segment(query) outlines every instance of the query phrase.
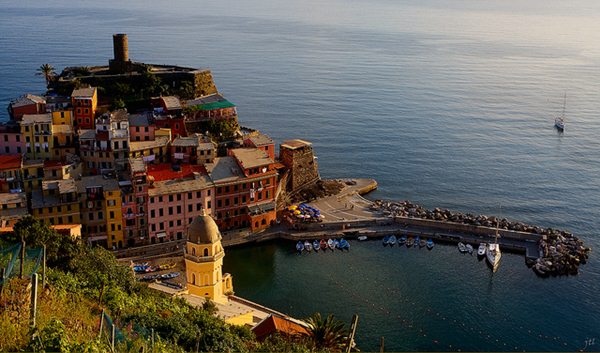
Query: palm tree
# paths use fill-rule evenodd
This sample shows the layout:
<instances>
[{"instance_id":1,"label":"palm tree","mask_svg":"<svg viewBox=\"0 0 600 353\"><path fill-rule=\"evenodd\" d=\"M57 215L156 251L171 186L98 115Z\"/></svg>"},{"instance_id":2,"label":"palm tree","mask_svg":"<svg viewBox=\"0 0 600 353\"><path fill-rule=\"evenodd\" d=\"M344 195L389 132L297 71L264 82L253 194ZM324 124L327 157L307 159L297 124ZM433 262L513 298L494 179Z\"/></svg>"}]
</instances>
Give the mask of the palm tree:
<instances>
[{"instance_id":1,"label":"palm tree","mask_svg":"<svg viewBox=\"0 0 600 353\"><path fill-rule=\"evenodd\" d=\"M319 312L304 320L308 324L309 339L313 345L315 350L320 351L326 351L337 352L343 349L347 339L347 333L343 322L335 319L333 315L328 315L324 320Z\"/></svg>"},{"instance_id":2,"label":"palm tree","mask_svg":"<svg viewBox=\"0 0 600 353\"><path fill-rule=\"evenodd\" d=\"M55 74L55 70L53 66L51 64L47 63L42 65L38 68L36 75L43 75L46 81L46 84L49 85L50 81L54 78Z\"/></svg>"}]
</instances>

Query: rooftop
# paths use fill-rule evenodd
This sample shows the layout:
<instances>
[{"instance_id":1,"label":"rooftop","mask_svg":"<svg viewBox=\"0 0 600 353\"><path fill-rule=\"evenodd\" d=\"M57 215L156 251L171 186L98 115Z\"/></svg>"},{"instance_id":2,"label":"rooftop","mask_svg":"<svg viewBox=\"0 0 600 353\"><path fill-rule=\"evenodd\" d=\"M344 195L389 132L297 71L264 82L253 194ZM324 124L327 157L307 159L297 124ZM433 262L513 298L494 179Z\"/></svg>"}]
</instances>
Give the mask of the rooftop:
<instances>
[{"instance_id":1,"label":"rooftop","mask_svg":"<svg viewBox=\"0 0 600 353\"><path fill-rule=\"evenodd\" d=\"M75 180L71 179L65 179L63 180L58 180L42 181L42 190L58 190L58 194L63 194L75 192L77 191Z\"/></svg>"},{"instance_id":2,"label":"rooftop","mask_svg":"<svg viewBox=\"0 0 600 353\"><path fill-rule=\"evenodd\" d=\"M73 133L73 129L72 129L71 125L67 125L66 124L62 125L53 125L52 130L53 128L53 133L56 133L69 134Z\"/></svg>"},{"instance_id":3,"label":"rooftop","mask_svg":"<svg viewBox=\"0 0 600 353\"><path fill-rule=\"evenodd\" d=\"M21 122L22 126L23 124L30 125L28 124L42 123L51 124L52 122L52 115L49 113L45 114L24 114Z\"/></svg>"},{"instance_id":4,"label":"rooftop","mask_svg":"<svg viewBox=\"0 0 600 353\"><path fill-rule=\"evenodd\" d=\"M271 334L278 333L286 335L304 335L308 334L305 324L297 320L272 314L264 319L254 327L252 329L258 340L262 340Z\"/></svg>"},{"instance_id":5,"label":"rooftop","mask_svg":"<svg viewBox=\"0 0 600 353\"><path fill-rule=\"evenodd\" d=\"M169 137L165 136L158 136L152 141L131 141L130 144L130 151L132 152L141 151L149 149L154 148L165 146L167 145L169 141Z\"/></svg>"},{"instance_id":6,"label":"rooftop","mask_svg":"<svg viewBox=\"0 0 600 353\"><path fill-rule=\"evenodd\" d=\"M274 144L274 142L268 135L258 132L254 133L249 136L243 138L249 140L257 147Z\"/></svg>"},{"instance_id":7,"label":"rooftop","mask_svg":"<svg viewBox=\"0 0 600 353\"><path fill-rule=\"evenodd\" d=\"M139 158L130 158L129 161L132 174L133 173L145 172L146 170L145 164L142 157L137 157Z\"/></svg>"},{"instance_id":8,"label":"rooftop","mask_svg":"<svg viewBox=\"0 0 600 353\"><path fill-rule=\"evenodd\" d=\"M155 182L169 180L187 178L193 177L195 172L204 175L208 174L204 166L192 164L187 164L177 165L178 171L174 170L173 165L168 163L164 163L155 165L155 164L148 165L148 175L152 176Z\"/></svg>"},{"instance_id":9,"label":"rooftop","mask_svg":"<svg viewBox=\"0 0 600 353\"><path fill-rule=\"evenodd\" d=\"M275 162L269 157L265 151L255 148L239 148L231 150L232 155L236 158L244 169L254 168L262 166L267 166Z\"/></svg>"},{"instance_id":10,"label":"rooftop","mask_svg":"<svg viewBox=\"0 0 600 353\"><path fill-rule=\"evenodd\" d=\"M82 177L80 181L76 181L78 193L85 193L87 188L102 187L104 191L116 191L120 190L118 182L116 179L108 178L103 177L105 176L99 175L90 176Z\"/></svg>"},{"instance_id":11,"label":"rooftop","mask_svg":"<svg viewBox=\"0 0 600 353\"><path fill-rule=\"evenodd\" d=\"M19 107L35 104L44 104L47 102L46 101L43 97L31 94L25 94L25 95L18 98L11 102L11 106L14 108Z\"/></svg>"},{"instance_id":12,"label":"rooftop","mask_svg":"<svg viewBox=\"0 0 600 353\"><path fill-rule=\"evenodd\" d=\"M235 107L235 105L229 101L219 94L214 94L206 96L199 97L192 100L188 100L185 105L189 107L193 106L201 110L209 110L220 109L224 108Z\"/></svg>"},{"instance_id":13,"label":"rooftop","mask_svg":"<svg viewBox=\"0 0 600 353\"><path fill-rule=\"evenodd\" d=\"M160 97L164 104L167 110L171 111L174 110L181 110L182 106L180 101L178 97L174 96L162 96Z\"/></svg>"},{"instance_id":14,"label":"rooftop","mask_svg":"<svg viewBox=\"0 0 600 353\"><path fill-rule=\"evenodd\" d=\"M93 87L85 87L87 88L82 88L74 89L71 95L72 98L84 98L91 99L95 93L97 88Z\"/></svg>"},{"instance_id":15,"label":"rooftop","mask_svg":"<svg viewBox=\"0 0 600 353\"><path fill-rule=\"evenodd\" d=\"M146 114L132 114L130 115L129 116L129 125L132 126L139 126L143 127L145 126L149 126L150 124L148 117Z\"/></svg>"},{"instance_id":16,"label":"rooftop","mask_svg":"<svg viewBox=\"0 0 600 353\"><path fill-rule=\"evenodd\" d=\"M0 204L4 205L5 204L11 204L22 203L21 207L25 207L27 206L26 199L26 194L23 192L19 193L0 193Z\"/></svg>"},{"instance_id":17,"label":"rooftop","mask_svg":"<svg viewBox=\"0 0 600 353\"><path fill-rule=\"evenodd\" d=\"M0 155L0 170L9 170L18 169L22 168L22 164L23 158L21 154L9 154L7 155Z\"/></svg>"},{"instance_id":18,"label":"rooftop","mask_svg":"<svg viewBox=\"0 0 600 353\"><path fill-rule=\"evenodd\" d=\"M18 219L24 217L28 214L28 211L26 205L22 205L21 207L15 208L4 209L0 209L0 219Z\"/></svg>"},{"instance_id":19,"label":"rooftop","mask_svg":"<svg viewBox=\"0 0 600 353\"><path fill-rule=\"evenodd\" d=\"M197 133L191 135L186 137L180 136L174 139L171 146L182 147L197 147L201 149L212 149L215 147L209 138Z\"/></svg>"},{"instance_id":20,"label":"rooftop","mask_svg":"<svg viewBox=\"0 0 600 353\"><path fill-rule=\"evenodd\" d=\"M225 157L215 158L213 163L205 164L207 170L211 178L215 182L226 182L235 181L241 178L245 177L243 172L240 168L234 157L228 156Z\"/></svg>"},{"instance_id":21,"label":"rooftop","mask_svg":"<svg viewBox=\"0 0 600 353\"><path fill-rule=\"evenodd\" d=\"M179 179L159 181L155 181L148 190L148 196L155 196L167 194L189 192L204 189L212 186L213 184L209 177L206 175L196 174L192 179Z\"/></svg>"},{"instance_id":22,"label":"rooftop","mask_svg":"<svg viewBox=\"0 0 600 353\"><path fill-rule=\"evenodd\" d=\"M289 140L282 142L281 147L293 150L298 149L303 147L312 146L312 143L299 139L292 139L294 140Z\"/></svg>"},{"instance_id":23,"label":"rooftop","mask_svg":"<svg viewBox=\"0 0 600 353\"><path fill-rule=\"evenodd\" d=\"M96 130L90 129L83 129L78 131L80 132L78 133L79 137L80 140L85 139L93 140L96 136Z\"/></svg>"}]
</instances>

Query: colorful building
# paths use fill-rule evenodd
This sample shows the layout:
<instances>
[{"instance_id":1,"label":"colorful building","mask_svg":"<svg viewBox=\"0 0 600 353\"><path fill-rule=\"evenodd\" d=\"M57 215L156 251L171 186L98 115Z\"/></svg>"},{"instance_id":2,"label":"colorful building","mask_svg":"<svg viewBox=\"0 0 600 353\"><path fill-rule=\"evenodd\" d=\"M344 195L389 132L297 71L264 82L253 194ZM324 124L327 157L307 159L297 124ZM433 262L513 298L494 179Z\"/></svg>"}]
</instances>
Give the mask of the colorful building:
<instances>
[{"instance_id":1,"label":"colorful building","mask_svg":"<svg viewBox=\"0 0 600 353\"><path fill-rule=\"evenodd\" d=\"M168 147L170 140L168 136L158 136L152 141L134 141L130 142L129 157L132 158L136 158L140 157L147 163L167 163L169 150Z\"/></svg>"},{"instance_id":2,"label":"colorful building","mask_svg":"<svg viewBox=\"0 0 600 353\"><path fill-rule=\"evenodd\" d=\"M216 155L216 147L209 137L196 133L185 137L181 136L174 139L171 144L171 159L173 162L180 163L205 164L213 162Z\"/></svg>"},{"instance_id":3,"label":"colorful building","mask_svg":"<svg viewBox=\"0 0 600 353\"><path fill-rule=\"evenodd\" d=\"M13 154L11 155L0 155L0 192L5 193L9 192L11 190L17 190L23 188L22 181L23 176L22 172L23 166L23 160L22 155L18 154Z\"/></svg>"},{"instance_id":4,"label":"colorful building","mask_svg":"<svg viewBox=\"0 0 600 353\"><path fill-rule=\"evenodd\" d=\"M220 120L237 121L237 110L235 105L217 93L189 100L185 104L188 112L186 122L193 122L213 120Z\"/></svg>"},{"instance_id":5,"label":"colorful building","mask_svg":"<svg viewBox=\"0 0 600 353\"><path fill-rule=\"evenodd\" d=\"M0 228L11 227L15 225L20 219L24 217L28 214L27 207L27 201L26 196L24 192L12 193L8 193L2 192L0 195Z\"/></svg>"},{"instance_id":6,"label":"colorful building","mask_svg":"<svg viewBox=\"0 0 600 353\"><path fill-rule=\"evenodd\" d=\"M117 180L104 177L100 175L95 176L87 176L76 182L81 206L81 216L82 230L86 237L87 241L91 244L99 245L115 249L124 247L122 223L121 198L121 191Z\"/></svg>"},{"instance_id":7,"label":"colorful building","mask_svg":"<svg viewBox=\"0 0 600 353\"><path fill-rule=\"evenodd\" d=\"M211 214L214 203L214 190L213 183L200 166L185 165L177 166L175 170L168 164L154 166L149 171L151 182L148 191L149 202L148 207L148 230L151 243L183 239L187 227L194 218L202 214Z\"/></svg>"},{"instance_id":8,"label":"colorful building","mask_svg":"<svg viewBox=\"0 0 600 353\"><path fill-rule=\"evenodd\" d=\"M75 126L78 129L93 129L95 121L94 122L98 102L97 89L94 87L88 87L84 88L80 88L72 90L71 98L71 102L74 110Z\"/></svg>"},{"instance_id":9,"label":"colorful building","mask_svg":"<svg viewBox=\"0 0 600 353\"><path fill-rule=\"evenodd\" d=\"M195 218L189 226L187 230L187 240L184 254L186 269L186 277L188 294L206 298L218 303L223 304L228 302L227 296L233 294L232 276L228 273L222 274L223 259L225 254L221 241L221 235L217 226L212 218L207 215L202 215Z\"/></svg>"},{"instance_id":10,"label":"colorful building","mask_svg":"<svg viewBox=\"0 0 600 353\"><path fill-rule=\"evenodd\" d=\"M129 159L129 169L130 175L129 180L120 182L122 198L122 224L124 232L124 236L127 246L146 245L150 243L148 236L148 178L146 165L141 158Z\"/></svg>"},{"instance_id":11,"label":"colorful building","mask_svg":"<svg viewBox=\"0 0 600 353\"><path fill-rule=\"evenodd\" d=\"M209 175L215 184L215 195L216 203L213 215L217 223L221 229L227 229L247 227L254 231L265 229L276 222L275 199L278 173L275 167L276 165L263 150L242 148L230 150L230 156L216 158L214 162L206 165Z\"/></svg>"},{"instance_id":12,"label":"colorful building","mask_svg":"<svg viewBox=\"0 0 600 353\"><path fill-rule=\"evenodd\" d=\"M15 121L20 121L23 115L28 114L41 114L46 112L46 101L44 97L37 96L32 94L27 94L20 97L10 103L8 109L11 119Z\"/></svg>"},{"instance_id":13,"label":"colorful building","mask_svg":"<svg viewBox=\"0 0 600 353\"><path fill-rule=\"evenodd\" d=\"M129 117L129 129L130 141L150 141L155 139L155 132L156 126L150 123L149 117L145 114L131 114Z\"/></svg>"},{"instance_id":14,"label":"colorful building","mask_svg":"<svg viewBox=\"0 0 600 353\"><path fill-rule=\"evenodd\" d=\"M42 186L41 190L36 190L32 192L31 201L32 215L50 225L69 224L80 224L80 208L76 184L74 180L70 179L65 180L60 180L42 181Z\"/></svg>"},{"instance_id":15,"label":"colorful building","mask_svg":"<svg viewBox=\"0 0 600 353\"><path fill-rule=\"evenodd\" d=\"M23 154L25 150L25 145L22 138L21 133L21 129L19 125L13 121L11 121L4 123L0 123L0 155L5 154Z\"/></svg>"},{"instance_id":16,"label":"colorful building","mask_svg":"<svg viewBox=\"0 0 600 353\"><path fill-rule=\"evenodd\" d=\"M274 147L275 145L273 140L269 136L258 131L254 131L249 134L244 135L243 139L243 143L244 147L255 148L265 151L271 159L275 160L275 156Z\"/></svg>"},{"instance_id":17,"label":"colorful building","mask_svg":"<svg viewBox=\"0 0 600 353\"><path fill-rule=\"evenodd\" d=\"M24 139L25 145L25 154L27 159L35 160L39 159L44 160L49 160L54 157L52 151L53 146L52 127L52 114L49 113L45 114L39 114L31 115L27 114L23 115L20 123L22 139Z\"/></svg>"},{"instance_id":18,"label":"colorful building","mask_svg":"<svg viewBox=\"0 0 600 353\"><path fill-rule=\"evenodd\" d=\"M26 192L29 194L36 190L41 190L42 182L44 178L44 160L23 160L23 186Z\"/></svg>"}]
</instances>

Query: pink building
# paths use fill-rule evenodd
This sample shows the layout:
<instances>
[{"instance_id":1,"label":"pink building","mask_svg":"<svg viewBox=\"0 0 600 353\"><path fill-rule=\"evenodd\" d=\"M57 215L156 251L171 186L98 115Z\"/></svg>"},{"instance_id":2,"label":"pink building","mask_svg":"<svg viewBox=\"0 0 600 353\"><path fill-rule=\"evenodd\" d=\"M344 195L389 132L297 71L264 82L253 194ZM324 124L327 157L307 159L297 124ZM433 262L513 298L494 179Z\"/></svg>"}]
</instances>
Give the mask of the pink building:
<instances>
[{"instance_id":1,"label":"pink building","mask_svg":"<svg viewBox=\"0 0 600 353\"><path fill-rule=\"evenodd\" d=\"M150 243L159 243L176 240L183 239L186 233L186 228L194 218L205 213L211 215L215 198L214 185L206 173L192 172L188 174L189 168L167 171L164 168L157 173L149 172L151 182L148 191L149 202L148 207L148 226Z\"/></svg>"},{"instance_id":2,"label":"pink building","mask_svg":"<svg viewBox=\"0 0 600 353\"><path fill-rule=\"evenodd\" d=\"M155 140L155 132L156 126L153 124L151 124L149 119L146 115L142 114L133 114L129 116L129 125L130 141L151 141Z\"/></svg>"},{"instance_id":3,"label":"pink building","mask_svg":"<svg viewBox=\"0 0 600 353\"><path fill-rule=\"evenodd\" d=\"M21 134L19 124L7 123L5 124L0 124L0 154L22 154L25 150Z\"/></svg>"}]
</instances>

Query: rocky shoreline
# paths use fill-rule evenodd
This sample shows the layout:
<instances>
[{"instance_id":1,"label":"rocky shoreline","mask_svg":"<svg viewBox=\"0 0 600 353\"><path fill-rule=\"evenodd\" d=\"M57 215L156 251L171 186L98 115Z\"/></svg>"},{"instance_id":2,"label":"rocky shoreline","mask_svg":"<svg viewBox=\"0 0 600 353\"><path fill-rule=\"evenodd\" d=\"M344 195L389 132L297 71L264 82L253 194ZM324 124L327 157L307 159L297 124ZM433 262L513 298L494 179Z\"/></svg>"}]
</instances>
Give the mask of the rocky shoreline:
<instances>
[{"instance_id":1,"label":"rocky shoreline","mask_svg":"<svg viewBox=\"0 0 600 353\"><path fill-rule=\"evenodd\" d=\"M431 210L422 207L409 201L402 201L398 202L382 200L377 200L371 205L371 209L390 217L410 217L445 222L449 222L493 228L498 224L499 229L536 234L540 235L539 247L541 256L536 261L527 263L539 276L556 275L574 275L578 273L579 264L585 264L591 249L584 246L583 242L571 233L566 231L530 225L520 222L508 220L504 218L498 219L494 216L466 214L438 208Z\"/></svg>"}]
</instances>

